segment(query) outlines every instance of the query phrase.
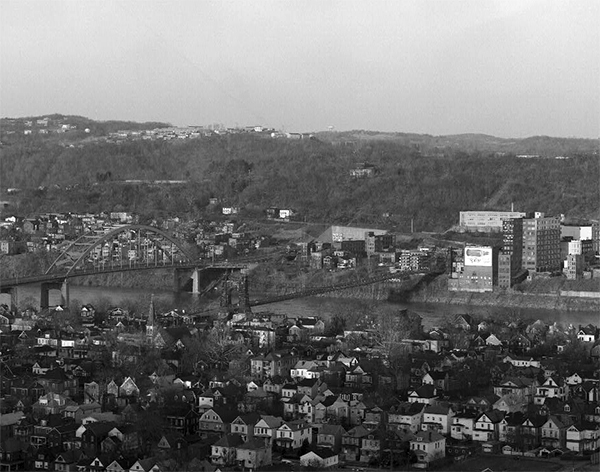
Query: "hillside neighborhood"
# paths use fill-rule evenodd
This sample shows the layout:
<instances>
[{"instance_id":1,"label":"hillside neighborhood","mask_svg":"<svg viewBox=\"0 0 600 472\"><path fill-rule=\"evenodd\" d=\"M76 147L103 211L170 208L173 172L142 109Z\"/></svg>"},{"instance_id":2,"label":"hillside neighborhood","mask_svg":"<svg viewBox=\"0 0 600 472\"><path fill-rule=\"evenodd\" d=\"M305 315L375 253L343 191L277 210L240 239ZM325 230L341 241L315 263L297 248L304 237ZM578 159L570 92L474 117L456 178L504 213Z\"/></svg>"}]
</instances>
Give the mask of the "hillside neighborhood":
<instances>
[{"instance_id":1,"label":"hillside neighborhood","mask_svg":"<svg viewBox=\"0 0 600 472\"><path fill-rule=\"evenodd\" d=\"M567 326L515 319L481 319L466 314L448 318L442 326L425 331L419 316L406 310L384 317L365 317L355 326L345 328L333 321L316 318L291 318L279 313L223 312L216 318L193 318L181 312L156 313L152 301L146 313L134 315L117 308L105 314L95 313L93 305L82 306L75 317L65 317L61 307L44 314L29 310L15 316L5 307L0 317L2 349L2 375L0 464L3 470L109 471L228 470L280 470L282 465L324 468L355 464L378 467L407 466L441 467L478 454L505 454L544 458L576 456L596 461L600 444L600 334L597 326Z\"/></svg>"}]
</instances>

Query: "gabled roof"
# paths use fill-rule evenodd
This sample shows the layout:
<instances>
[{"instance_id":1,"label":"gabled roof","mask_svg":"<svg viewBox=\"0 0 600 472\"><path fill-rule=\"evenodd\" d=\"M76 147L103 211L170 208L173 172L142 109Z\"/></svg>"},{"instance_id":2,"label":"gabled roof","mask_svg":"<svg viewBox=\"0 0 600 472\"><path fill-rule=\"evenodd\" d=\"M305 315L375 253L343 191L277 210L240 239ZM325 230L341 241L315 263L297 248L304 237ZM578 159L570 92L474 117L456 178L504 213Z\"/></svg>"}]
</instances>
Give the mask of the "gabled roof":
<instances>
[{"instance_id":1,"label":"gabled roof","mask_svg":"<svg viewBox=\"0 0 600 472\"><path fill-rule=\"evenodd\" d=\"M438 395L436 395L436 390L434 386L427 384L419 387L415 390L410 393L412 397L416 396L420 398L434 398Z\"/></svg>"},{"instance_id":2,"label":"gabled roof","mask_svg":"<svg viewBox=\"0 0 600 472\"><path fill-rule=\"evenodd\" d=\"M288 421L283 423L278 429L283 429L287 430L296 431L303 429L310 428L310 425L304 421L300 420L296 420L292 421Z\"/></svg>"},{"instance_id":3,"label":"gabled roof","mask_svg":"<svg viewBox=\"0 0 600 472\"><path fill-rule=\"evenodd\" d=\"M315 385L319 383L320 383L319 379L302 379L302 380L298 382L298 386L301 387L307 387L311 388Z\"/></svg>"},{"instance_id":4,"label":"gabled roof","mask_svg":"<svg viewBox=\"0 0 600 472\"><path fill-rule=\"evenodd\" d=\"M501 421L504 417L504 412L497 410L491 410L481 414L478 418L478 419L484 416L488 418L492 423L497 423Z\"/></svg>"},{"instance_id":5,"label":"gabled roof","mask_svg":"<svg viewBox=\"0 0 600 472\"><path fill-rule=\"evenodd\" d=\"M413 402L402 402L390 408L390 413L402 415L408 415L413 416L411 415L420 414L424 410L425 406L423 403Z\"/></svg>"},{"instance_id":6,"label":"gabled roof","mask_svg":"<svg viewBox=\"0 0 600 472\"><path fill-rule=\"evenodd\" d=\"M329 424L324 424L319 431L319 434L331 435L335 435L339 433L341 434L345 434L345 430L341 425Z\"/></svg>"},{"instance_id":7,"label":"gabled roof","mask_svg":"<svg viewBox=\"0 0 600 472\"><path fill-rule=\"evenodd\" d=\"M301 461L304 456L313 454L317 456L321 459L325 459L339 455L338 454L338 453L331 450L332 449L324 448L318 448L313 450L312 450L301 456Z\"/></svg>"},{"instance_id":8,"label":"gabled roof","mask_svg":"<svg viewBox=\"0 0 600 472\"><path fill-rule=\"evenodd\" d=\"M362 425L359 425L347 431L344 435L345 436L350 436L352 437L361 438L370 434L370 431Z\"/></svg>"},{"instance_id":9,"label":"gabled roof","mask_svg":"<svg viewBox=\"0 0 600 472\"><path fill-rule=\"evenodd\" d=\"M259 414L255 412L251 412L246 414L237 416L234 420L235 421L240 420L243 424L252 426L256 424L261 418L260 414Z\"/></svg>"},{"instance_id":10,"label":"gabled roof","mask_svg":"<svg viewBox=\"0 0 600 472\"><path fill-rule=\"evenodd\" d=\"M276 417L268 415L262 415L260 420L259 421L259 422L263 421L262 422L266 423L268 427L273 428L279 428L283 423L283 419L279 417Z\"/></svg>"},{"instance_id":11,"label":"gabled roof","mask_svg":"<svg viewBox=\"0 0 600 472\"><path fill-rule=\"evenodd\" d=\"M438 404L436 405L426 405L424 413L436 414L441 415L446 415L449 413L451 409L449 405Z\"/></svg>"},{"instance_id":12,"label":"gabled roof","mask_svg":"<svg viewBox=\"0 0 600 472\"><path fill-rule=\"evenodd\" d=\"M217 442L213 444L214 446L225 447L237 447L244 443L240 435L236 434L226 434L220 438Z\"/></svg>"},{"instance_id":13,"label":"gabled roof","mask_svg":"<svg viewBox=\"0 0 600 472\"><path fill-rule=\"evenodd\" d=\"M265 444L264 440L260 438L252 438L250 439L239 446L238 445L238 449L255 450L265 449L267 447Z\"/></svg>"},{"instance_id":14,"label":"gabled roof","mask_svg":"<svg viewBox=\"0 0 600 472\"><path fill-rule=\"evenodd\" d=\"M214 413L220 418L223 423L231 423L238 415L237 410L229 409L221 407L216 407L206 411L203 416L210 412Z\"/></svg>"},{"instance_id":15,"label":"gabled roof","mask_svg":"<svg viewBox=\"0 0 600 472\"><path fill-rule=\"evenodd\" d=\"M109 422L92 422L85 425L86 430L83 434L89 431L92 435L99 436L108 435L108 432L116 426L115 423Z\"/></svg>"}]
</instances>

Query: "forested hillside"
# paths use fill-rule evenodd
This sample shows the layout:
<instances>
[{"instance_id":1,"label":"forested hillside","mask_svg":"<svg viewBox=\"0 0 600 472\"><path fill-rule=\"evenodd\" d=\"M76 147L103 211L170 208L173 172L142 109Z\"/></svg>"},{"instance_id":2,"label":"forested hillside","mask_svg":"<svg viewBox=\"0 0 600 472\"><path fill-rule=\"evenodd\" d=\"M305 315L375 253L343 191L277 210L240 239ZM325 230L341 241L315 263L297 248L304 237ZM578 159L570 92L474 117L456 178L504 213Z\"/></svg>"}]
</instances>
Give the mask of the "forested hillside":
<instances>
[{"instance_id":1,"label":"forested hillside","mask_svg":"<svg viewBox=\"0 0 600 472\"><path fill-rule=\"evenodd\" d=\"M39 211L73 211L130 210L146 215L163 216L169 214L196 216L206 211L209 197L219 197L224 204L238 206L249 215L260 215L268 206L291 207L307 220L346 223L395 224L399 230L406 229L412 217L417 230L444 230L457 223L459 210L493 209L508 210L513 202L515 209L526 211L540 210L551 214L563 213L575 217L595 217L600 200L598 155L585 152L591 140L584 140L583 149L571 143L575 150L568 159L521 159L510 153L499 155L495 152L439 146L436 153L427 153L410 141L395 139L372 139L327 141L325 137L299 140L275 139L249 134L240 134L176 141L135 141L119 144L97 142L78 147L66 147L40 139L15 143L0 150L1 186L22 188L15 210L23 215ZM175 185L123 184L126 179L184 179L188 184ZM349 171L364 162L375 166L373 177L352 178Z\"/></svg>"}]
</instances>

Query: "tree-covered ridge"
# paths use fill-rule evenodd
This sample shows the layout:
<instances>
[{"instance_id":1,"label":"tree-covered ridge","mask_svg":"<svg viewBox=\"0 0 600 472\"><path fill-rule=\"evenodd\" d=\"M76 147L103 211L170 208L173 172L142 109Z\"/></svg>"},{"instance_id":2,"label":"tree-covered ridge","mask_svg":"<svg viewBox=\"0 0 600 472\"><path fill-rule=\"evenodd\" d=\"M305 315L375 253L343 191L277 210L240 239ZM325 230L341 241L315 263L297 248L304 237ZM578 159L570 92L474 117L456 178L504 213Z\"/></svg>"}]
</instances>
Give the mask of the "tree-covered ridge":
<instances>
[{"instance_id":1,"label":"tree-covered ridge","mask_svg":"<svg viewBox=\"0 0 600 472\"><path fill-rule=\"evenodd\" d=\"M269 206L293 208L308 220L358 224L375 223L397 224L399 230L407 229L411 218L417 230L444 230L457 222L459 210L509 210L512 202L517 210L562 213L575 217L592 217L597 215L600 192L597 181L600 174L597 154L572 154L568 160L519 158L510 153L501 156L488 152L445 149L434 154L426 154L413 145L395 140L366 140L338 144L316 139L290 140L239 134L178 141L134 141L118 144L98 142L79 147L65 147L40 140L3 147L0 151L0 167L3 188L13 187L25 189L18 211L22 214L40 210L75 211L129 210L144 214L198 215L206 210L209 197L218 197L223 205L234 205L251 215L260 214ZM123 184L128 179L149 180L185 180L187 184L164 186ZM351 177L350 171L365 162L374 166L374 176L361 178Z\"/></svg>"}]
</instances>

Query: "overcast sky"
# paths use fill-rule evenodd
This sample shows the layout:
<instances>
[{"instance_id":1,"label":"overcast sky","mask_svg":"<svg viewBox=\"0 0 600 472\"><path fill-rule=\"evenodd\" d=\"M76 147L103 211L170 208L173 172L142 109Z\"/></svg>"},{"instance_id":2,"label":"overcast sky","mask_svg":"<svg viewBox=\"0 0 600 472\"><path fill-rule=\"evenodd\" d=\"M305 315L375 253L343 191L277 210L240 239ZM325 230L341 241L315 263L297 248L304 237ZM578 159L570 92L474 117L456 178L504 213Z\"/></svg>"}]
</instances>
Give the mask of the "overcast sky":
<instances>
[{"instance_id":1,"label":"overcast sky","mask_svg":"<svg viewBox=\"0 0 600 472\"><path fill-rule=\"evenodd\" d=\"M507 138L535 135L598 137L600 118L600 0L525 0L307 1L169 1L0 0L0 116L20 116L56 113L83 115L95 119L158 120L184 126L222 123L227 126L260 124L295 131L319 131L333 125L337 130L360 129L438 134L485 133Z\"/></svg>"}]
</instances>

